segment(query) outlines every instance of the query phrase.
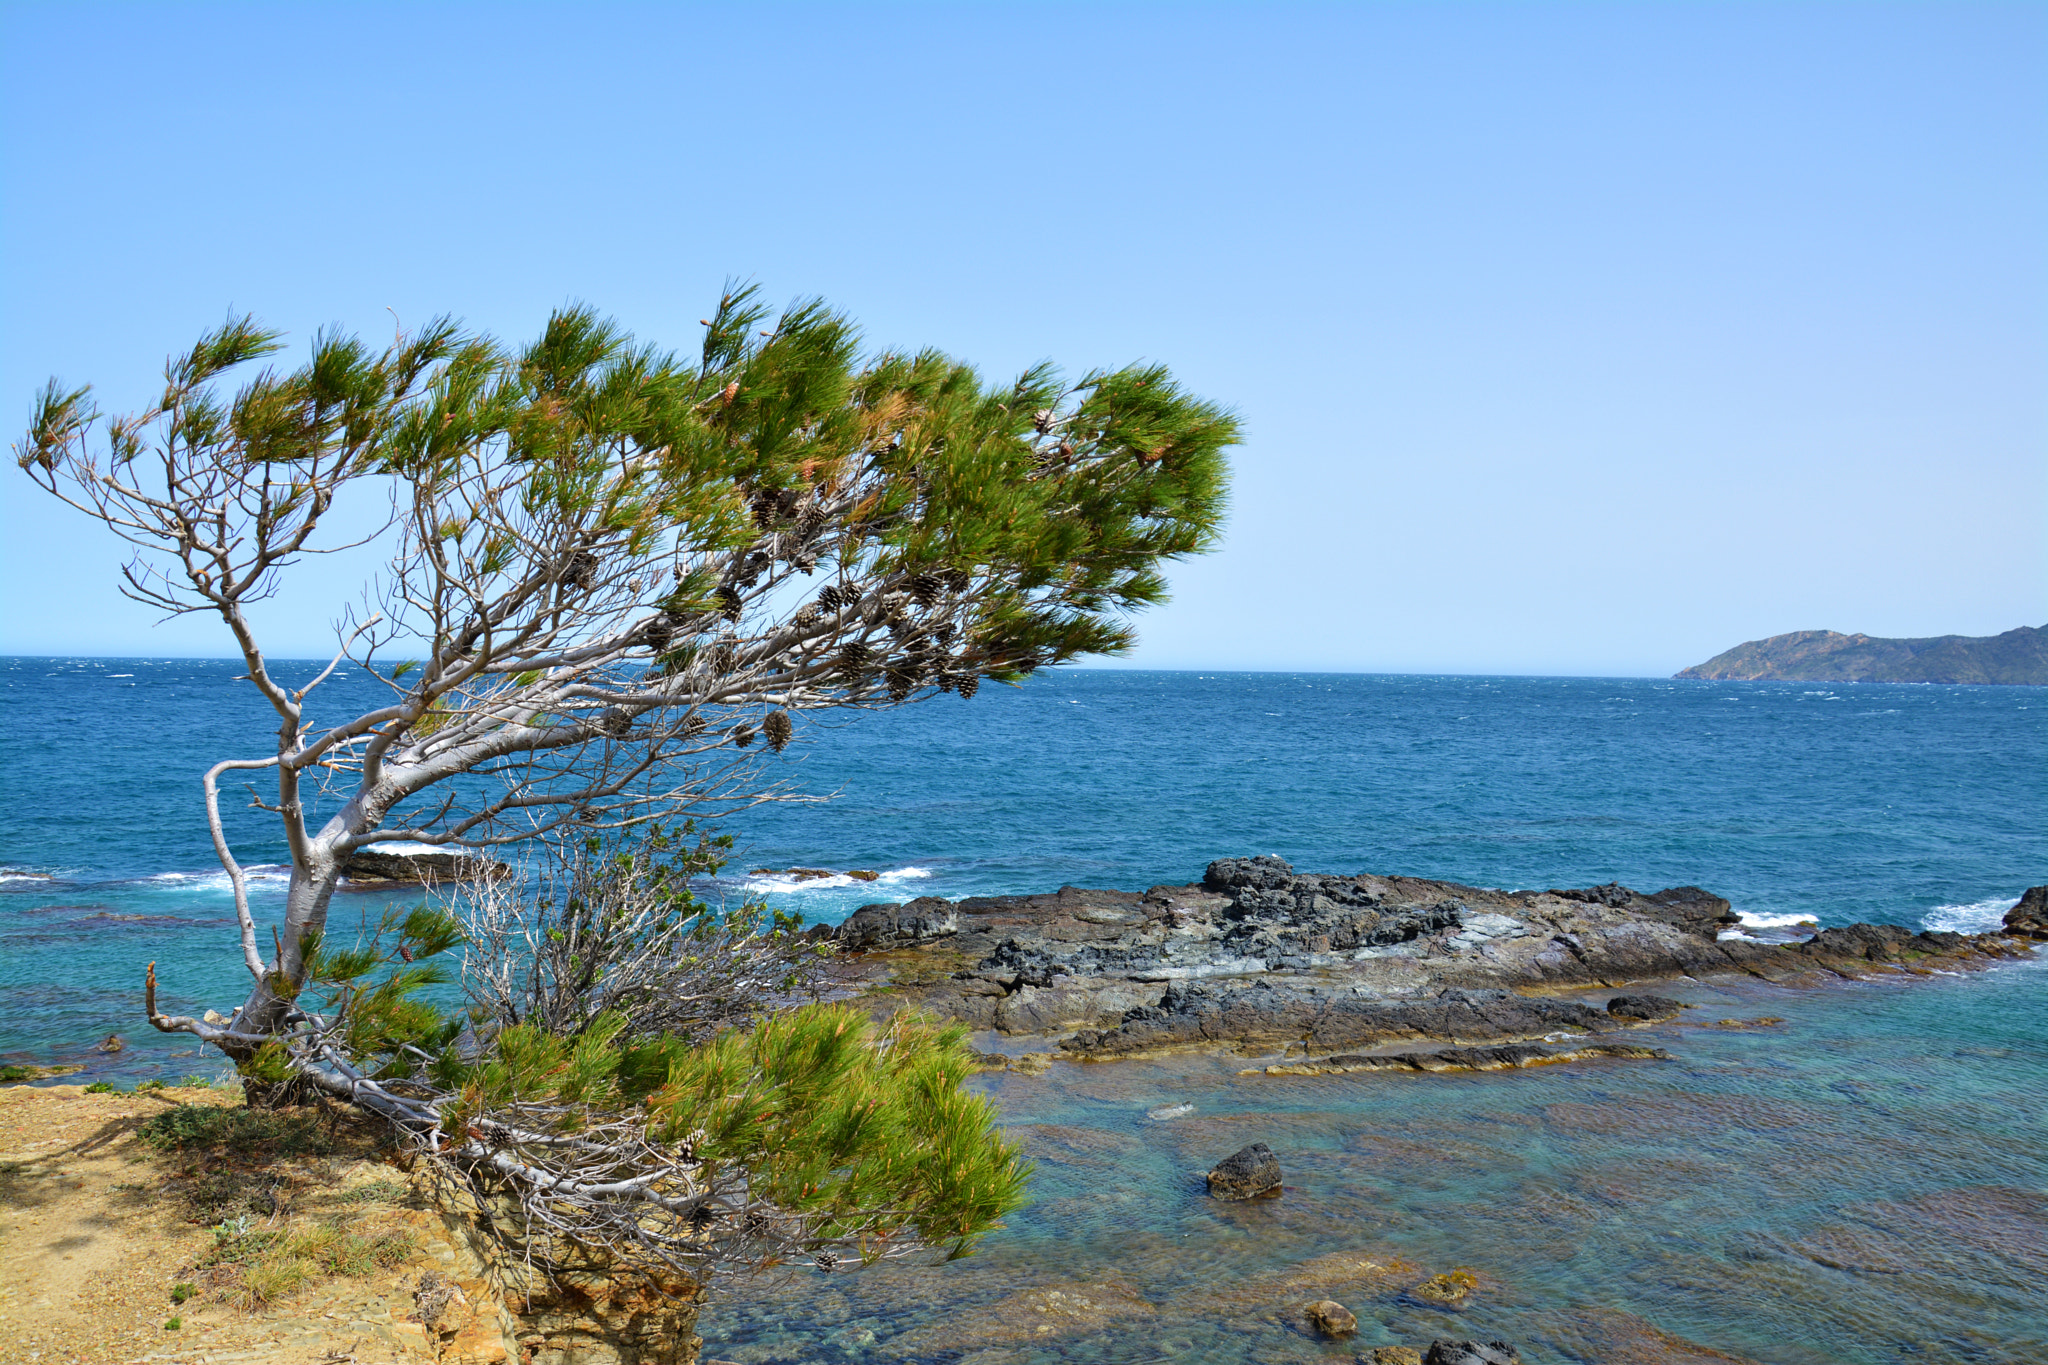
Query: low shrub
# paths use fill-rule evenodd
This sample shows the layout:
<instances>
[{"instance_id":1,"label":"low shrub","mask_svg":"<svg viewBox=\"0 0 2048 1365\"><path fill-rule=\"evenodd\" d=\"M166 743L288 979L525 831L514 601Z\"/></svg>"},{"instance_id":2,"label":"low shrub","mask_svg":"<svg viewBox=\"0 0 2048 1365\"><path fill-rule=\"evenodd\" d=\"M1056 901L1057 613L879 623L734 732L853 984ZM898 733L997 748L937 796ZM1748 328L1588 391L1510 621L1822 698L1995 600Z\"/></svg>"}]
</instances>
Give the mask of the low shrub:
<instances>
[{"instance_id":1,"label":"low shrub","mask_svg":"<svg viewBox=\"0 0 2048 1365\"><path fill-rule=\"evenodd\" d=\"M401 1231L357 1232L338 1220L284 1230L251 1227L245 1215L215 1227L215 1248L199 1266L211 1300L251 1312L275 1305L318 1280L331 1277L360 1277L405 1263L417 1245L412 1233Z\"/></svg>"},{"instance_id":2,"label":"low shrub","mask_svg":"<svg viewBox=\"0 0 2048 1365\"><path fill-rule=\"evenodd\" d=\"M272 1158L307 1155L328 1155L335 1145L315 1114L294 1114L283 1111L180 1104L154 1115L138 1128L138 1138L158 1151L224 1149Z\"/></svg>"}]
</instances>

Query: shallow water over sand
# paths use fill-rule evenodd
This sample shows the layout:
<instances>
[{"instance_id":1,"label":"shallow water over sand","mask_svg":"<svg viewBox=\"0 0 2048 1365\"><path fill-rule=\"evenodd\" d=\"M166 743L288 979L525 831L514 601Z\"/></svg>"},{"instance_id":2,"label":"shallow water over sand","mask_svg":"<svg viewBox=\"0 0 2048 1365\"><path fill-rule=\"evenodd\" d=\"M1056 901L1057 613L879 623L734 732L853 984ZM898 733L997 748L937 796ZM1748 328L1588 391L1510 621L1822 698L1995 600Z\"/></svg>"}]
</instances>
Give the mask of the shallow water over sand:
<instances>
[{"instance_id":1,"label":"shallow water over sand","mask_svg":"<svg viewBox=\"0 0 2048 1365\"><path fill-rule=\"evenodd\" d=\"M1510 1339L1528 1362L2042 1362L2048 1346L2048 1023L2034 1009L2047 961L1967 976L1798 990L1748 983L1684 987L1685 1022L1632 1035L1670 1047L1673 1062L1597 1062L1506 1073L1297 1077L1239 1076L1245 1057L1056 1066L1042 1078L1000 1072L983 1082L1038 1165L1033 1204L971 1259L932 1269L885 1266L855 1274L735 1287L706 1317L707 1356L754 1365L892 1360L1023 1365L1078 1361L1347 1362L1360 1348L1447 1336ZM1288 1189L1279 1201L1225 1205L1206 1196L1202 1172L1249 1141L1266 1141L1282 1158ZM1462 1309L1446 1312L1405 1295L1428 1276L1462 1266L1479 1280ZM1314 1337L1301 1306L1328 1295L1359 1315L1360 1334L1343 1346ZM1195 1106L1185 1117L1155 1122L1146 1111L1181 1101ZM1783 1024L1729 1029L1715 1021L1776 1015Z\"/></svg>"}]
</instances>

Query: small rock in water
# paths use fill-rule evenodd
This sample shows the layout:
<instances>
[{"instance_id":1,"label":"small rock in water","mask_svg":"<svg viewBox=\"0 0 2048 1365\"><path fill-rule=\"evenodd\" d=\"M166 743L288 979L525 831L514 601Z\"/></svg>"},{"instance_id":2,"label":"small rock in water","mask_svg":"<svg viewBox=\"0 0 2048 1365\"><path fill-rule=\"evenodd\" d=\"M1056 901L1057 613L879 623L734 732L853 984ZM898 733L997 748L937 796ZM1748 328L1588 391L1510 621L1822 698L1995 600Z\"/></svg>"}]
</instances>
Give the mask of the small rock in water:
<instances>
[{"instance_id":1,"label":"small rock in water","mask_svg":"<svg viewBox=\"0 0 2048 1365\"><path fill-rule=\"evenodd\" d=\"M1166 1121L1186 1116L1194 1112L1196 1106L1187 1102L1177 1102L1156 1107L1148 1111L1147 1118L1156 1121Z\"/></svg>"},{"instance_id":2,"label":"small rock in water","mask_svg":"<svg viewBox=\"0 0 2048 1365\"><path fill-rule=\"evenodd\" d=\"M1242 1200L1278 1195L1281 1191L1282 1173L1277 1159L1267 1145L1261 1142L1251 1144L1219 1163L1207 1176L1210 1193L1219 1199Z\"/></svg>"},{"instance_id":3,"label":"small rock in water","mask_svg":"<svg viewBox=\"0 0 2048 1365\"><path fill-rule=\"evenodd\" d=\"M849 869L846 874L849 878L864 882L872 882L879 879L880 874L876 871L859 869Z\"/></svg>"},{"instance_id":4,"label":"small rock in water","mask_svg":"<svg viewBox=\"0 0 2048 1365\"><path fill-rule=\"evenodd\" d=\"M1521 1365L1521 1359L1515 1347L1505 1342L1454 1341L1446 1339L1433 1340L1422 1365Z\"/></svg>"},{"instance_id":5,"label":"small rock in water","mask_svg":"<svg viewBox=\"0 0 2048 1365\"><path fill-rule=\"evenodd\" d=\"M108 1035L106 1039L96 1046L95 1050L104 1053L117 1053L123 1051L126 1046L125 1042L118 1033Z\"/></svg>"},{"instance_id":6,"label":"small rock in water","mask_svg":"<svg viewBox=\"0 0 2048 1365\"><path fill-rule=\"evenodd\" d=\"M1403 1346L1385 1346L1376 1348L1359 1358L1359 1365L1423 1365L1423 1356L1417 1348Z\"/></svg>"},{"instance_id":7,"label":"small rock in water","mask_svg":"<svg viewBox=\"0 0 2048 1365\"><path fill-rule=\"evenodd\" d=\"M1046 1051L1025 1053L1010 1060L1010 1068L1018 1072L1031 1075L1041 1074L1049 1070L1054 1056Z\"/></svg>"},{"instance_id":8,"label":"small rock in water","mask_svg":"<svg viewBox=\"0 0 2048 1365\"><path fill-rule=\"evenodd\" d=\"M1408 1291L1408 1298L1439 1308L1458 1308L1477 1284L1477 1277L1467 1270L1455 1269L1432 1277Z\"/></svg>"},{"instance_id":9,"label":"small rock in water","mask_svg":"<svg viewBox=\"0 0 2048 1365\"><path fill-rule=\"evenodd\" d=\"M1321 1300L1308 1305L1306 1311L1309 1321L1323 1335L1334 1338L1346 1337L1354 1334L1357 1328L1357 1320L1354 1314L1340 1304L1332 1300Z\"/></svg>"},{"instance_id":10,"label":"small rock in water","mask_svg":"<svg viewBox=\"0 0 2048 1365\"><path fill-rule=\"evenodd\" d=\"M1647 1022L1654 1022L1676 1017L1684 1007L1681 1002L1664 997L1649 995L1630 996L1615 996L1607 1002L1606 1010L1611 1017Z\"/></svg>"}]
</instances>

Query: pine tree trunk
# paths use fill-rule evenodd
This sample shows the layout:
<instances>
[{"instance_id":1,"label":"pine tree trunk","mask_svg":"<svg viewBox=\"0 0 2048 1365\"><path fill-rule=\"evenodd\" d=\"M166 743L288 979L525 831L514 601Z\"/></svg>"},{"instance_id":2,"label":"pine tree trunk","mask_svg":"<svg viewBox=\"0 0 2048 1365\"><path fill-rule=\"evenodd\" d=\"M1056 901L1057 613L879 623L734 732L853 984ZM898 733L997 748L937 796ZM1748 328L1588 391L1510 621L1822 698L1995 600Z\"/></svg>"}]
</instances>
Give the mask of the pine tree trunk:
<instances>
[{"instance_id":1,"label":"pine tree trunk","mask_svg":"<svg viewBox=\"0 0 2048 1365\"><path fill-rule=\"evenodd\" d=\"M263 979L255 983L236 1019L235 1030L240 1033L270 1034L283 1031L285 1017L304 982L306 941L309 934L324 927L331 899L339 881L344 859L335 853L328 837L309 840L306 862L294 864L287 894L285 922L272 947L279 952ZM234 1060L244 1061L255 1052L253 1045L244 1044L223 1047Z\"/></svg>"}]
</instances>

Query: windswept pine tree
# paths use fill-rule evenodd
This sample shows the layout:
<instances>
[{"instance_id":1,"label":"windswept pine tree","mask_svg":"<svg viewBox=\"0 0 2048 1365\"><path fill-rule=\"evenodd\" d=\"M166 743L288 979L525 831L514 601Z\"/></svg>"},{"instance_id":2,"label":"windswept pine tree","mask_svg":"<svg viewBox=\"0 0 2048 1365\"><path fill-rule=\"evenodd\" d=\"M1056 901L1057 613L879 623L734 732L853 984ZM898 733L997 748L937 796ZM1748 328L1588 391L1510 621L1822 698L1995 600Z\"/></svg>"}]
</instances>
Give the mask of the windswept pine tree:
<instances>
[{"instance_id":1,"label":"windswept pine tree","mask_svg":"<svg viewBox=\"0 0 2048 1365\"><path fill-rule=\"evenodd\" d=\"M464 1178L507 1181L530 1221L677 1268L810 1254L855 1262L911 1245L964 1247L1015 1201L1020 1177L985 1108L962 1093L959 1036L907 1021L879 1036L863 1018L817 1005L762 1019L776 991L739 986L796 971L790 926L718 918L668 878L708 868L706 851L628 836L784 795L764 766L816 712L951 697L1133 642L1128 614L1163 598L1163 562L1206 549L1217 536L1236 421L1148 364L1064 379L1048 364L1001 385L937 351L865 353L853 324L816 301L774 315L745 287L722 298L692 358L640 343L587 309L562 311L518 350L440 320L381 349L346 334L320 334L299 369L259 368L281 335L237 317L168 364L161 398L141 413L103 417L87 390L48 386L16 456L30 478L136 546L121 591L164 612L216 614L277 723L205 773L205 812L233 890L250 995L226 1023L157 1012L151 975L150 1022L220 1046L258 1083L312 1084L388 1115ZM393 920L377 943L340 950L323 944L331 898L351 854L389 840L486 851L538 839L567 859L625 859L577 904L602 919L566 925L533 905L497 949L527 955L473 1022L444 1018L417 999L466 928L436 909ZM300 687L276 677L249 611L306 557L361 541L332 514L353 489L391 507L370 538L386 560L360 611L344 606L333 663ZM218 783L231 772L265 780L292 870L281 923L260 927L220 819ZM748 1007L683 1026L552 966L541 946L570 931L594 934L658 996L706 983ZM341 670L362 670L384 689L382 704L359 714L323 707L323 686ZM548 972L569 1003L531 1018L510 1002Z\"/></svg>"}]
</instances>

